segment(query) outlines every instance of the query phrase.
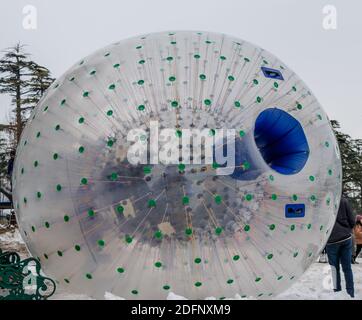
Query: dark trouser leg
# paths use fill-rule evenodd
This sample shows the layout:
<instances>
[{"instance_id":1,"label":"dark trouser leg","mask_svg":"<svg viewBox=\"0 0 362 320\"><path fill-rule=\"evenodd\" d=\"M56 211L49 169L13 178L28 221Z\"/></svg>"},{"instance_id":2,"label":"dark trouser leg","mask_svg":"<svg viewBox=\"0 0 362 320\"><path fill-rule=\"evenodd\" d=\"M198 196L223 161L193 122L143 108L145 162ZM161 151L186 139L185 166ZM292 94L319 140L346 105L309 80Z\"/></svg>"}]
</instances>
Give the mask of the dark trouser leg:
<instances>
[{"instance_id":1,"label":"dark trouser leg","mask_svg":"<svg viewBox=\"0 0 362 320\"><path fill-rule=\"evenodd\" d=\"M357 244L356 253L355 254L355 258L357 258L359 254L360 253L362 248L362 244Z\"/></svg>"},{"instance_id":2,"label":"dark trouser leg","mask_svg":"<svg viewBox=\"0 0 362 320\"><path fill-rule=\"evenodd\" d=\"M354 285L352 269L351 265L352 247L352 240L350 239L351 240L344 241L341 246L340 251L340 259L342 267L344 274L346 285L346 290L348 294L352 297L354 297Z\"/></svg>"},{"instance_id":3,"label":"dark trouser leg","mask_svg":"<svg viewBox=\"0 0 362 320\"><path fill-rule=\"evenodd\" d=\"M328 244L326 247L327 254L328 258L328 261L331 267L332 271L332 277L334 289L334 291L340 291L341 289L341 279L340 275L339 258L339 244Z\"/></svg>"}]
</instances>

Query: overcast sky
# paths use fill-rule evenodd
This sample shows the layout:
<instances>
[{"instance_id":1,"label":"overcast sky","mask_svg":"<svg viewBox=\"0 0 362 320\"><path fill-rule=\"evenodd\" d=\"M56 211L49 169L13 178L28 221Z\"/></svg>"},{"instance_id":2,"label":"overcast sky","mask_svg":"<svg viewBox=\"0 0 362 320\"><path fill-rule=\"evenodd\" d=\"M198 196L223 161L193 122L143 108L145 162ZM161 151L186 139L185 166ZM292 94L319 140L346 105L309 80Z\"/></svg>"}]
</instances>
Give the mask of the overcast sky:
<instances>
[{"instance_id":1,"label":"overcast sky","mask_svg":"<svg viewBox=\"0 0 362 320\"><path fill-rule=\"evenodd\" d=\"M28 45L27 51L31 52L34 60L50 69L55 77L59 76L79 59L108 44L132 36L155 31L194 30L221 32L241 38L260 46L274 54L297 73L307 84L316 96L331 119L339 120L344 131L356 138L362 138L362 0L176 0L7 0L0 0L0 50L13 45L19 41ZM23 7L31 4L37 8L38 22L37 30L26 30L23 26ZM323 9L325 5L334 5L337 10L337 30L327 30L323 29ZM9 100L5 97L0 95L0 121L6 122L9 117Z\"/></svg>"}]
</instances>

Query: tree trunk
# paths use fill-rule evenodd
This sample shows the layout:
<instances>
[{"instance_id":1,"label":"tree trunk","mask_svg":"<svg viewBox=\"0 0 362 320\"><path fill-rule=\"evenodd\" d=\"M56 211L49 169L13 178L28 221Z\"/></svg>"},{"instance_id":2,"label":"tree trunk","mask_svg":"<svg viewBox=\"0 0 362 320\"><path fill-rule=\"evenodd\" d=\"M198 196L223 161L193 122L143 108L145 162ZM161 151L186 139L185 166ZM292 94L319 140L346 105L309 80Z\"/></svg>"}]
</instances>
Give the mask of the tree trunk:
<instances>
[{"instance_id":1,"label":"tree trunk","mask_svg":"<svg viewBox=\"0 0 362 320\"><path fill-rule=\"evenodd\" d=\"M16 77L17 81L16 88L16 146L19 143L22 130L22 124L21 105L21 89L20 85L21 81L20 74L20 68L19 64L20 62L18 58L17 59L17 64Z\"/></svg>"}]
</instances>

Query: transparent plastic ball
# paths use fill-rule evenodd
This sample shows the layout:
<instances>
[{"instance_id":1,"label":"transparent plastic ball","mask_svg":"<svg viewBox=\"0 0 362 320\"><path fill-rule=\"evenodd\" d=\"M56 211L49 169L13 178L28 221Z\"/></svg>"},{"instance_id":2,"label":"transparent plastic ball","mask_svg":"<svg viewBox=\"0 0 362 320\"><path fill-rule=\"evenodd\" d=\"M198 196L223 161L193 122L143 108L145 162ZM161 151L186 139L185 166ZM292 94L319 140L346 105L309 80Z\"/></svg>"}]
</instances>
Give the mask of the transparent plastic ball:
<instances>
[{"instance_id":1,"label":"transparent plastic ball","mask_svg":"<svg viewBox=\"0 0 362 320\"><path fill-rule=\"evenodd\" d=\"M67 291L102 299L106 291L127 299L165 299L170 292L193 299L235 297L272 298L287 288L313 263L324 246L334 224L341 193L341 163L337 144L327 116L315 97L301 79L281 61L266 51L245 41L217 33L181 31L149 34L120 41L98 51L75 64L50 87L33 112L24 130L17 151L13 176L14 204L22 235L31 254L41 261L44 272L55 279ZM232 172L218 175L218 170L231 166L215 161L216 147L212 148L212 162L196 161L191 154L188 160L183 151L197 150L206 139L216 140L217 133L223 130L234 132L235 139ZM189 143L182 142L187 130L208 132L202 140L191 139ZM160 161L160 153L177 159L170 163ZM134 149L135 144L146 149L141 152ZM206 160L205 148L201 153L201 160ZM133 161L137 157L146 161Z\"/></svg>"}]
</instances>

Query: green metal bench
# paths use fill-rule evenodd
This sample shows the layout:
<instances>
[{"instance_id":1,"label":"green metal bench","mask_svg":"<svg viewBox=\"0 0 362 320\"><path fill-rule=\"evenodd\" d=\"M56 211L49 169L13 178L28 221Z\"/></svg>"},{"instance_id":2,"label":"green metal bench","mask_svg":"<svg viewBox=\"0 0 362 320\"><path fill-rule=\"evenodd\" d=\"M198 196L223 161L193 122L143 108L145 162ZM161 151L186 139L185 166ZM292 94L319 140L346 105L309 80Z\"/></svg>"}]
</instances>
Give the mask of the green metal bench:
<instances>
[{"instance_id":1,"label":"green metal bench","mask_svg":"<svg viewBox=\"0 0 362 320\"><path fill-rule=\"evenodd\" d=\"M18 254L14 252L3 252L0 248L0 300L45 300L54 294L56 287L55 282L51 279L41 275L41 266L38 260L33 258L29 258L22 260Z\"/></svg>"}]
</instances>

